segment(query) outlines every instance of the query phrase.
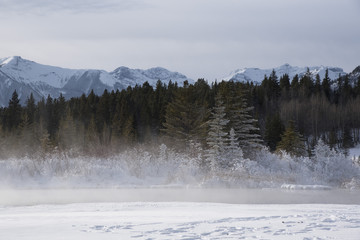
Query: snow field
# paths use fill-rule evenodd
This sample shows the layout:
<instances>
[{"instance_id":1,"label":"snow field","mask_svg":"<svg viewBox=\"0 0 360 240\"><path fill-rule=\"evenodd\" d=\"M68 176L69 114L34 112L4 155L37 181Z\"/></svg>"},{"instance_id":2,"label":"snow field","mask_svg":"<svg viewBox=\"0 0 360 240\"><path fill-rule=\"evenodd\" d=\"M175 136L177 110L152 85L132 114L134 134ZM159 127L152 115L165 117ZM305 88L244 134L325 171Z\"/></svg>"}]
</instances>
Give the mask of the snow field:
<instances>
[{"instance_id":1,"label":"snow field","mask_svg":"<svg viewBox=\"0 0 360 240\"><path fill-rule=\"evenodd\" d=\"M0 239L12 240L35 239L41 240L74 239L85 239L89 240L98 239L339 239L358 240L360 235L360 205L319 205L315 204L305 205L251 205L245 204L241 205L216 203L144 202L129 202L125 203L88 203L60 205L44 205L13 207L0 207Z\"/></svg>"}]
</instances>

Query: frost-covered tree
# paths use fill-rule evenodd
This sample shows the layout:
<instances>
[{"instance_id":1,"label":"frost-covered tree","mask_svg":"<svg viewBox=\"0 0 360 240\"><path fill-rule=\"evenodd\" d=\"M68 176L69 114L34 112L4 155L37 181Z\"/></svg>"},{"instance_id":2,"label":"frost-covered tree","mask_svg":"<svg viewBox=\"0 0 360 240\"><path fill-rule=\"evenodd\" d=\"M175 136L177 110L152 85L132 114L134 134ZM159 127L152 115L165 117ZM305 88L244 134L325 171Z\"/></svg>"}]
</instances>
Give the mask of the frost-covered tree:
<instances>
[{"instance_id":1,"label":"frost-covered tree","mask_svg":"<svg viewBox=\"0 0 360 240\"><path fill-rule=\"evenodd\" d=\"M229 112L230 127L233 128L237 139L238 139L239 145L245 152L247 154L256 149L259 149L262 145L262 141L261 137L259 133L260 131L257 125L257 120L252 117L251 112L253 109L253 107L249 107L245 98L241 95L233 93L230 103L228 112Z\"/></svg>"},{"instance_id":2,"label":"frost-covered tree","mask_svg":"<svg viewBox=\"0 0 360 240\"><path fill-rule=\"evenodd\" d=\"M314 170L317 179L333 185L340 185L350 181L354 178L358 178L360 175L358 167L354 165L351 159L339 152L339 153L332 149L327 145L320 139L316 145L314 151L313 163L314 165Z\"/></svg>"},{"instance_id":3,"label":"frost-covered tree","mask_svg":"<svg viewBox=\"0 0 360 240\"><path fill-rule=\"evenodd\" d=\"M228 164L225 157L226 147L226 141L227 141L226 137L228 134L226 131L226 127L229 121L225 118L226 114L225 111L225 107L222 100L221 100L219 94L216 99L215 105L211 113L210 119L207 123L209 128L207 139L207 144L208 146L207 155L212 169L218 168L216 167L226 168Z\"/></svg>"},{"instance_id":4,"label":"frost-covered tree","mask_svg":"<svg viewBox=\"0 0 360 240\"><path fill-rule=\"evenodd\" d=\"M231 169L235 170L239 168L244 168L244 158L242 149L239 146L234 129L232 127L229 133L229 142L227 148L226 146L227 166L230 170Z\"/></svg>"}]
</instances>

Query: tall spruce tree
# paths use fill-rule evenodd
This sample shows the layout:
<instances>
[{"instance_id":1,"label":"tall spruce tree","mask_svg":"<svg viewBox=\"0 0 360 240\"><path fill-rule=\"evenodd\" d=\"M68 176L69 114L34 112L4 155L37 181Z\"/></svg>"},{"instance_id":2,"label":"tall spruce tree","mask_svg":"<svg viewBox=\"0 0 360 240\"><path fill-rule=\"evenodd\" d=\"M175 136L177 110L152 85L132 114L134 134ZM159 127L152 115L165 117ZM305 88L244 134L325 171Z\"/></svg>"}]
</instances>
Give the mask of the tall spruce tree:
<instances>
[{"instance_id":1,"label":"tall spruce tree","mask_svg":"<svg viewBox=\"0 0 360 240\"><path fill-rule=\"evenodd\" d=\"M227 168L231 170L237 170L237 168L244 168L244 161L243 152L238 143L235 132L233 128L231 128L229 134L228 146L226 148L227 164Z\"/></svg>"},{"instance_id":2,"label":"tall spruce tree","mask_svg":"<svg viewBox=\"0 0 360 240\"><path fill-rule=\"evenodd\" d=\"M9 101L9 106L8 106L6 114L7 118L6 117L7 128L10 132L13 131L17 130L17 129L21 122L21 116L22 108L19 102L18 94L17 94L16 90L15 90L12 95L12 97Z\"/></svg>"},{"instance_id":3,"label":"tall spruce tree","mask_svg":"<svg viewBox=\"0 0 360 240\"><path fill-rule=\"evenodd\" d=\"M281 136L283 133L285 129L280 117L279 114L274 114L273 116L269 116L266 120L265 130L265 134L264 139L266 144L270 149L270 151L275 151L278 143L281 141Z\"/></svg>"},{"instance_id":4,"label":"tall spruce tree","mask_svg":"<svg viewBox=\"0 0 360 240\"><path fill-rule=\"evenodd\" d=\"M330 100L331 90L330 83L331 79L329 78L328 69L326 69L324 78L322 82L322 89L324 93L328 100Z\"/></svg>"},{"instance_id":5,"label":"tall spruce tree","mask_svg":"<svg viewBox=\"0 0 360 240\"><path fill-rule=\"evenodd\" d=\"M207 154L208 158L209 158L212 169L214 169L218 167L223 168L228 168L229 166L226 156L227 135L226 128L229 121L224 117L226 116L224 103L221 99L219 93L216 98L215 106L212 110L211 114L210 119L207 123L209 127L207 139L207 143L208 147Z\"/></svg>"},{"instance_id":6,"label":"tall spruce tree","mask_svg":"<svg viewBox=\"0 0 360 240\"><path fill-rule=\"evenodd\" d=\"M255 124L257 124L257 120L252 117L251 112L253 110L253 106L249 107L246 100L243 96L243 92L237 93L235 91L231 91L230 96L228 103L228 117L230 121L229 127L234 129L237 138L240 146L243 150L245 154L249 154L252 151L262 146L262 141L259 127Z\"/></svg>"},{"instance_id":7,"label":"tall spruce tree","mask_svg":"<svg viewBox=\"0 0 360 240\"><path fill-rule=\"evenodd\" d=\"M206 113L207 111L206 107L198 103L200 102L195 98L199 97L194 94L194 89L192 85L188 85L185 81L183 88L179 88L174 94L174 100L168 104L166 111L164 127L163 131L169 139L172 142L181 147L189 148L191 140L199 142L203 141L201 132L206 125L205 122L207 115Z\"/></svg>"},{"instance_id":8,"label":"tall spruce tree","mask_svg":"<svg viewBox=\"0 0 360 240\"><path fill-rule=\"evenodd\" d=\"M288 126L285 131L280 142L278 143L277 147L277 151L281 150L285 151L291 155L298 156L304 156L306 153L304 141L302 137L298 131L296 130L294 121L290 121Z\"/></svg>"}]
</instances>

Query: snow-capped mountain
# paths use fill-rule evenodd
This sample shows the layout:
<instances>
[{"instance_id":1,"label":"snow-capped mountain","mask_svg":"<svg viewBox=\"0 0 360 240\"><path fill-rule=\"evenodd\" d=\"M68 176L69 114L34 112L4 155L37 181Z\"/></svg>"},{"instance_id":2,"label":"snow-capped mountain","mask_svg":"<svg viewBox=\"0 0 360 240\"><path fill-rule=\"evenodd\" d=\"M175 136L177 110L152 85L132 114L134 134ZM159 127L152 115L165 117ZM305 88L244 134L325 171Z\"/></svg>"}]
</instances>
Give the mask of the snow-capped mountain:
<instances>
[{"instance_id":1,"label":"snow-capped mountain","mask_svg":"<svg viewBox=\"0 0 360 240\"><path fill-rule=\"evenodd\" d=\"M172 72L166 69L160 67L152 68L146 70L138 69L132 69L125 67L120 67L111 72L102 70L86 69L69 69L39 64L35 62L24 59L18 56L0 59L0 107L7 106L13 92L16 90L19 96L21 104L24 104L28 96L33 93L35 99L39 101L42 97L46 98L49 94L52 98L56 98L61 94L66 98L77 97L83 94L89 94L92 89L96 94L101 95L105 89L110 90L124 89L130 86L141 85L146 82L155 87L158 80L167 84L171 80L181 85L186 79L190 83L194 83L193 80L178 72ZM226 81L230 80L248 82L261 83L265 75L269 76L273 69L246 68L238 69L222 79ZM330 79L334 80L347 74L341 68L320 66L321 67L308 67L314 78L317 73L322 80L324 78L326 69L328 69ZM285 64L274 69L279 79L283 74L288 74L291 80L297 73L301 78L307 71L307 67L298 67ZM360 66L348 75L352 81L356 81L360 76Z\"/></svg>"},{"instance_id":2,"label":"snow-capped mountain","mask_svg":"<svg viewBox=\"0 0 360 240\"><path fill-rule=\"evenodd\" d=\"M177 72L172 72L166 69L160 67L152 68L146 70L136 69L131 69L122 66L116 69L110 73L115 79L120 80L122 84L132 86L136 84L141 85L147 81L151 86L156 86L156 84L159 79L167 84L171 80L174 82L182 83L186 80L193 82L192 80L188 78L184 75Z\"/></svg>"},{"instance_id":3,"label":"snow-capped mountain","mask_svg":"<svg viewBox=\"0 0 360 240\"><path fill-rule=\"evenodd\" d=\"M244 82L253 82L256 84L260 84L264 78L265 75L269 77L273 69L269 69L249 68L239 69L234 71L227 76L222 79L226 81L230 80ZM319 75L322 80L324 78L326 69L328 69L329 78L333 80L338 79L339 75L342 76L346 75L342 68L321 66L319 67L308 67L313 77L315 78L316 74L320 74ZM281 66L274 68L275 72L279 78L285 74L288 74L291 80L296 74L300 77L304 75L307 71L307 67L300 67L292 66L288 64L285 64Z\"/></svg>"},{"instance_id":4,"label":"snow-capped mountain","mask_svg":"<svg viewBox=\"0 0 360 240\"><path fill-rule=\"evenodd\" d=\"M360 80L360 66L356 67L349 75L349 79L353 82L351 83L357 83L358 80Z\"/></svg>"},{"instance_id":5,"label":"snow-capped mountain","mask_svg":"<svg viewBox=\"0 0 360 240\"><path fill-rule=\"evenodd\" d=\"M179 73L169 71L163 68L152 68L147 70L131 69L124 67L120 67L110 73L106 71L102 70L85 69L77 70L44 65L16 56L0 59L0 106L7 106L8 102L15 89L19 96L21 104L25 102L30 93L33 93L35 99L38 100L49 95L56 98L61 94L66 98L76 97L82 94L89 94L92 89L96 94L101 95L105 89L110 90L123 89L129 86L141 85L148 80L150 85L155 86L157 81L159 80L167 84L171 80L180 84L187 80L191 83L194 81Z\"/></svg>"}]
</instances>

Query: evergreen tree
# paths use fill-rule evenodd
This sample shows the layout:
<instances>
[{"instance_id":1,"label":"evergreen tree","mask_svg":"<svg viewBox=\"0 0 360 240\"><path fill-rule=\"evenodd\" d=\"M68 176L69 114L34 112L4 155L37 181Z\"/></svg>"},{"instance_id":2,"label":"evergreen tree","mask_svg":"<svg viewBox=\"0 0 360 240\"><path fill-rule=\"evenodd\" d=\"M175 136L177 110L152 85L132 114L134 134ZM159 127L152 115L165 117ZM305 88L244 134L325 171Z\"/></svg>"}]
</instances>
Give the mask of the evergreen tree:
<instances>
[{"instance_id":1,"label":"evergreen tree","mask_svg":"<svg viewBox=\"0 0 360 240\"><path fill-rule=\"evenodd\" d=\"M31 93L29 97L26 102L25 111L26 115L29 122L29 124L33 124L35 120L35 115L36 109L35 100L32 93Z\"/></svg>"},{"instance_id":2,"label":"evergreen tree","mask_svg":"<svg viewBox=\"0 0 360 240\"><path fill-rule=\"evenodd\" d=\"M239 146L244 150L244 153L248 154L252 151L262 146L262 142L259 129L256 125L258 121L252 117L251 112L254 108L248 106L245 98L241 96L243 93L237 94L234 90L229 94L228 107L228 117L230 121L229 127L234 129L236 135L239 142Z\"/></svg>"},{"instance_id":3,"label":"evergreen tree","mask_svg":"<svg viewBox=\"0 0 360 240\"><path fill-rule=\"evenodd\" d=\"M231 127L229 134L229 142L227 147L226 148L227 164L227 168L231 170L236 170L239 168L244 168L244 158L242 149L239 146L234 129L232 128Z\"/></svg>"},{"instance_id":4,"label":"evergreen tree","mask_svg":"<svg viewBox=\"0 0 360 240\"><path fill-rule=\"evenodd\" d=\"M269 78L267 78L265 77L262 83L262 84L263 89L264 87L265 95L269 101L271 101L276 102L279 97L281 93L281 89L279 83L278 77L276 74L275 70L273 69L272 73L270 74Z\"/></svg>"},{"instance_id":5,"label":"evergreen tree","mask_svg":"<svg viewBox=\"0 0 360 240\"><path fill-rule=\"evenodd\" d=\"M343 149L348 150L350 148L354 147L353 138L352 139L350 128L347 126L345 126L344 130L342 132L342 147Z\"/></svg>"},{"instance_id":6,"label":"evergreen tree","mask_svg":"<svg viewBox=\"0 0 360 240\"><path fill-rule=\"evenodd\" d=\"M15 90L12 95L12 97L9 101L9 105L6 112L6 116L7 129L10 131L16 131L21 122L21 116L22 108L19 102L18 94L17 94L16 90Z\"/></svg>"},{"instance_id":7,"label":"evergreen tree","mask_svg":"<svg viewBox=\"0 0 360 240\"><path fill-rule=\"evenodd\" d=\"M194 88L186 83L184 81L184 87L179 89L174 93L174 97L173 101L168 104L165 117L164 129L163 130L168 138L169 137L172 142L181 146L188 148L191 140L202 142L202 136L199 134L206 125L204 124L207 117L207 111L205 107L199 104L194 93Z\"/></svg>"},{"instance_id":8,"label":"evergreen tree","mask_svg":"<svg viewBox=\"0 0 360 240\"><path fill-rule=\"evenodd\" d=\"M70 110L68 110L66 115L65 117L61 119L58 132L58 136L57 141L60 148L60 149L65 150L73 149L78 148L80 147L80 143L78 140L78 133L76 125L70 113Z\"/></svg>"},{"instance_id":9,"label":"evergreen tree","mask_svg":"<svg viewBox=\"0 0 360 240\"><path fill-rule=\"evenodd\" d=\"M325 76L322 82L322 88L324 93L328 100L330 100L330 92L331 94L330 82L331 78L330 80L328 73L328 69L326 69L325 74Z\"/></svg>"},{"instance_id":10,"label":"evergreen tree","mask_svg":"<svg viewBox=\"0 0 360 240\"><path fill-rule=\"evenodd\" d=\"M284 90L289 91L290 87L290 79L288 74L284 74L284 75L280 77L280 82L279 82L281 90Z\"/></svg>"},{"instance_id":11,"label":"evergreen tree","mask_svg":"<svg viewBox=\"0 0 360 240\"><path fill-rule=\"evenodd\" d=\"M264 139L266 144L270 149L270 151L275 151L278 143L281 141L281 137L285 129L283 124L280 118L279 114L276 114L272 116L267 118L266 122Z\"/></svg>"},{"instance_id":12,"label":"evergreen tree","mask_svg":"<svg viewBox=\"0 0 360 240\"><path fill-rule=\"evenodd\" d=\"M338 140L335 128L332 128L329 134L328 143L329 147L332 149L336 149L338 141Z\"/></svg>"},{"instance_id":13,"label":"evergreen tree","mask_svg":"<svg viewBox=\"0 0 360 240\"><path fill-rule=\"evenodd\" d=\"M319 74L316 74L315 82L314 87L314 93L316 94L320 94L322 89L321 84L321 82Z\"/></svg>"},{"instance_id":14,"label":"evergreen tree","mask_svg":"<svg viewBox=\"0 0 360 240\"><path fill-rule=\"evenodd\" d=\"M225 118L226 114L225 111L225 107L222 100L221 100L219 94L216 99L215 107L211 113L210 119L207 123L209 127L207 140L208 150L208 156L210 160L211 167L214 169L218 166L222 168L226 168L230 165L225 157L226 149L226 135L227 137L226 127L229 121Z\"/></svg>"},{"instance_id":15,"label":"evergreen tree","mask_svg":"<svg viewBox=\"0 0 360 240\"><path fill-rule=\"evenodd\" d=\"M300 83L299 84L301 97L306 98L310 97L314 90L314 85L309 68L307 68L307 71L304 76L300 79Z\"/></svg>"},{"instance_id":16,"label":"evergreen tree","mask_svg":"<svg viewBox=\"0 0 360 240\"><path fill-rule=\"evenodd\" d=\"M280 79L280 83L278 84L280 84L281 92L282 99L289 99L290 95L290 79L288 74L284 74Z\"/></svg>"},{"instance_id":17,"label":"evergreen tree","mask_svg":"<svg viewBox=\"0 0 360 240\"><path fill-rule=\"evenodd\" d=\"M290 84L291 90L291 94L292 98L297 98L299 95L299 90L300 86L299 81L299 77L297 73L293 78L291 82L291 86Z\"/></svg>"},{"instance_id":18,"label":"evergreen tree","mask_svg":"<svg viewBox=\"0 0 360 240\"><path fill-rule=\"evenodd\" d=\"M290 121L288 126L285 131L277 147L277 151L281 150L285 151L291 155L298 156L304 156L306 152L304 142L300 134L295 128L295 123L292 121Z\"/></svg>"}]
</instances>

